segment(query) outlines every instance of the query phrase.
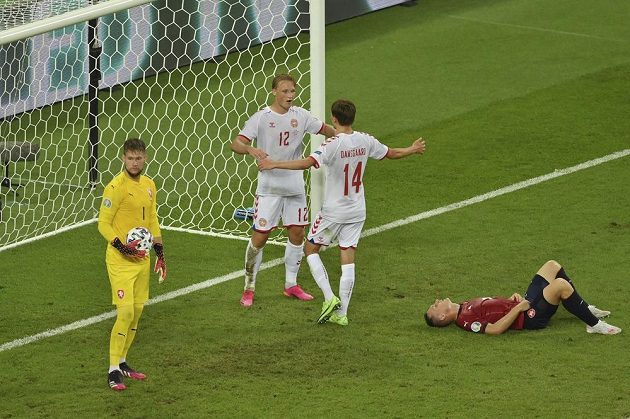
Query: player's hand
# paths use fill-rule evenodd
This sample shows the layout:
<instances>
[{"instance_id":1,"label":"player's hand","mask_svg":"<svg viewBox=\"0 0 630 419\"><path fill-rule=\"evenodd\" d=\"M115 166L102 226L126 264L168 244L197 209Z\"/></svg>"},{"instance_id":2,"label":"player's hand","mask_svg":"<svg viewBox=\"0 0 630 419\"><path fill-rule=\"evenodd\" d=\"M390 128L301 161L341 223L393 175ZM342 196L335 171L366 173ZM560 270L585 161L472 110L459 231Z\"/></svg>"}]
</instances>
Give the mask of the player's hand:
<instances>
[{"instance_id":1,"label":"player's hand","mask_svg":"<svg viewBox=\"0 0 630 419\"><path fill-rule=\"evenodd\" d=\"M268 157L268 154L262 150L257 148L251 147L248 149L248 153L258 161L262 160Z\"/></svg>"},{"instance_id":2,"label":"player's hand","mask_svg":"<svg viewBox=\"0 0 630 419\"><path fill-rule=\"evenodd\" d=\"M154 272L158 274L158 283L160 284L164 282L166 278L167 271L165 259L163 249L163 245L160 243L154 243L154 249L156 253L157 257L154 268Z\"/></svg>"},{"instance_id":3,"label":"player's hand","mask_svg":"<svg viewBox=\"0 0 630 419\"><path fill-rule=\"evenodd\" d=\"M413 148L415 153L419 154L423 154L425 150L426 146L425 145L425 141L422 139L424 138L417 138L412 145L412 149Z\"/></svg>"},{"instance_id":4,"label":"player's hand","mask_svg":"<svg viewBox=\"0 0 630 419\"><path fill-rule=\"evenodd\" d=\"M160 284L164 282L166 278L167 270L165 260L162 256L162 258L158 257L156 260L154 268L154 272L159 274L158 275L158 283Z\"/></svg>"},{"instance_id":5,"label":"player's hand","mask_svg":"<svg viewBox=\"0 0 630 419\"><path fill-rule=\"evenodd\" d=\"M509 298L517 302L521 302L523 299L523 298L520 294L516 293L515 293Z\"/></svg>"},{"instance_id":6,"label":"player's hand","mask_svg":"<svg viewBox=\"0 0 630 419\"><path fill-rule=\"evenodd\" d=\"M265 159L259 160L258 163L258 167L260 171L273 169L274 168L273 165L274 161L270 159L266 158Z\"/></svg>"},{"instance_id":7,"label":"player's hand","mask_svg":"<svg viewBox=\"0 0 630 419\"><path fill-rule=\"evenodd\" d=\"M144 250L140 250L135 247L140 243L140 239L124 244L122 242L117 236L111 243L113 247L117 249L119 252L125 256L139 259L143 259L147 256L147 252Z\"/></svg>"},{"instance_id":8,"label":"player's hand","mask_svg":"<svg viewBox=\"0 0 630 419\"><path fill-rule=\"evenodd\" d=\"M517 306L516 305L521 312L526 311L530 308L530 303L528 300L524 299L522 301L521 300Z\"/></svg>"}]
</instances>

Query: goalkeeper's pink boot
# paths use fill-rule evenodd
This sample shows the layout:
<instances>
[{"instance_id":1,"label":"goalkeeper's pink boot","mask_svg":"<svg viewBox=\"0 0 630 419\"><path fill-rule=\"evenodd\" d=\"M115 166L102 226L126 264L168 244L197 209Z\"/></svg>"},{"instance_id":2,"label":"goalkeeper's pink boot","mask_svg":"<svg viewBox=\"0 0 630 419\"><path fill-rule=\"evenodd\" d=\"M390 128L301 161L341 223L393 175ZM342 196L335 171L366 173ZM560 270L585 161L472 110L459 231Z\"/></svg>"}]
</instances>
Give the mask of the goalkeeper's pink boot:
<instances>
[{"instance_id":1,"label":"goalkeeper's pink boot","mask_svg":"<svg viewBox=\"0 0 630 419\"><path fill-rule=\"evenodd\" d=\"M116 391L122 391L126 389L126 387L123 382L123 376L120 370L115 370L113 371L108 373L108 383L110 387L111 388Z\"/></svg>"},{"instance_id":2,"label":"goalkeeper's pink boot","mask_svg":"<svg viewBox=\"0 0 630 419\"><path fill-rule=\"evenodd\" d=\"M245 307L249 307L253 305L254 295L254 291L252 290L245 290L242 295L242 297L240 300L240 304Z\"/></svg>"},{"instance_id":3,"label":"goalkeeper's pink boot","mask_svg":"<svg viewBox=\"0 0 630 419\"><path fill-rule=\"evenodd\" d=\"M284 290L283 294L288 297L294 297L300 300L307 301L311 300L315 297L303 291L301 287L299 285L295 285Z\"/></svg>"},{"instance_id":4,"label":"goalkeeper's pink boot","mask_svg":"<svg viewBox=\"0 0 630 419\"><path fill-rule=\"evenodd\" d=\"M120 371L121 371L123 376L131 378L135 380L144 380L146 379L146 375L133 369L125 362L119 364Z\"/></svg>"}]
</instances>

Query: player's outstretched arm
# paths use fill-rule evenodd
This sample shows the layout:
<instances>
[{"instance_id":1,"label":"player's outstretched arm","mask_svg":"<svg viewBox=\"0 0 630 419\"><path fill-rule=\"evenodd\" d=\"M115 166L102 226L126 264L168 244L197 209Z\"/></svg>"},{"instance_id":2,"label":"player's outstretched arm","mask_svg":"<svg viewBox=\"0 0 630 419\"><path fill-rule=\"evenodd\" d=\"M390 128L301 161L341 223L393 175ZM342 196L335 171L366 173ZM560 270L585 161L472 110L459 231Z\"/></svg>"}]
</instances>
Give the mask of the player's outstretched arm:
<instances>
[{"instance_id":1,"label":"player's outstretched arm","mask_svg":"<svg viewBox=\"0 0 630 419\"><path fill-rule=\"evenodd\" d=\"M258 161L258 166L259 170L269 170L277 168L281 169L298 170L303 170L311 167L315 165L315 161L311 158L307 158L298 160L282 161L275 161L267 158Z\"/></svg>"},{"instance_id":2,"label":"player's outstretched arm","mask_svg":"<svg viewBox=\"0 0 630 419\"><path fill-rule=\"evenodd\" d=\"M244 136L239 135L235 137L230 145L232 151L238 154L248 154L255 158L256 160L260 160L268 157L267 153L257 148L251 146L249 141Z\"/></svg>"},{"instance_id":3,"label":"player's outstretched arm","mask_svg":"<svg viewBox=\"0 0 630 419\"><path fill-rule=\"evenodd\" d=\"M500 334L506 331L514 322L517 318L520 313L529 309L530 308L529 301L523 299L519 304L514 307L504 316L495 323L490 323L486 326L485 330L485 334L496 335Z\"/></svg>"},{"instance_id":4,"label":"player's outstretched arm","mask_svg":"<svg viewBox=\"0 0 630 419\"><path fill-rule=\"evenodd\" d=\"M334 127L327 124L324 124L324 126L322 129L321 133L327 138L329 138L335 136L337 133Z\"/></svg>"},{"instance_id":5,"label":"player's outstretched arm","mask_svg":"<svg viewBox=\"0 0 630 419\"><path fill-rule=\"evenodd\" d=\"M417 138L409 147L403 148L390 148L385 156L389 159L399 159L414 154L423 154L425 150L425 141L421 138Z\"/></svg>"}]
</instances>

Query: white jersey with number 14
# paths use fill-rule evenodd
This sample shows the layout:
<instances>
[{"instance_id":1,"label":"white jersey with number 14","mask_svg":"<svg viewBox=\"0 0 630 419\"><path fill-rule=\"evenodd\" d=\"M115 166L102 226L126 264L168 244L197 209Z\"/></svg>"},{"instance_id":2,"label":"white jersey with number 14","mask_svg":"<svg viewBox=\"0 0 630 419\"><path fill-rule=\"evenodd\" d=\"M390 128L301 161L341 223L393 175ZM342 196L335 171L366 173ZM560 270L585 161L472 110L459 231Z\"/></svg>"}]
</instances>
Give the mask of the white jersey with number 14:
<instances>
[{"instance_id":1,"label":"white jersey with number 14","mask_svg":"<svg viewBox=\"0 0 630 419\"><path fill-rule=\"evenodd\" d=\"M315 167L319 168L322 164L327 167L325 195L321 213L324 219L340 223L351 223L366 220L366 210L363 183L363 178L368 158L383 159L388 151L388 147L369 134L356 131L350 134L340 134L327 140L315 151L309 157L315 160Z\"/></svg>"}]
</instances>

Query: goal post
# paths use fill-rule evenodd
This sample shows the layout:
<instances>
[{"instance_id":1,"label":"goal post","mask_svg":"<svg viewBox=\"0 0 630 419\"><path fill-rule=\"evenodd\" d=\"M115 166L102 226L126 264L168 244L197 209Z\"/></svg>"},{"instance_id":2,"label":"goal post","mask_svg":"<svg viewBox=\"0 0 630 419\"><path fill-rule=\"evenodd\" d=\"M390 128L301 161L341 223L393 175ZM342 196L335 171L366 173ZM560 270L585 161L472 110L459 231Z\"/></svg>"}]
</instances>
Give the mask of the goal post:
<instances>
[{"instance_id":1,"label":"goal post","mask_svg":"<svg viewBox=\"0 0 630 419\"><path fill-rule=\"evenodd\" d=\"M326 112L325 91L321 86L325 86L325 1L310 1L310 24L311 88L311 112L317 117L324 121L327 116ZM311 219L314 220L317 214L322 209L325 180L325 171L311 168L310 177L310 203ZM321 135L311 135L310 144L311 151L315 151L321 144L323 139Z\"/></svg>"},{"instance_id":2,"label":"goal post","mask_svg":"<svg viewBox=\"0 0 630 419\"><path fill-rule=\"evenodd\" d=\"M277 73L288 72L297 78L301 89L297 103L324 119L323 40L324 27L323 0L235 0L154 1L138 0L74 1L48 0L44 2L20 2L20 16L32 12L36 20L13 25L5 15L0 15L0 160L12 187L0 187L0 251L95 221L104 185L121 170L120 148L125 139L135 135L146 140L150 159L144 172L158 183L158 212L165 228L221 237L247 239L252 220L235 218L235 210L252 207L258 169L249 158L231 153L228 145L250 115L269 102L270 79ZM89 100L90 80L88 21L96 19L97 41L102 49L99 61L102 76L96 85L92 79L93 101ZM42 4L79 4L86 7L43 15ZM27 143L37 147L37 152L14 157L13 147ZM91 138L89 125L98 124L99 139ZM312 18L318 12L320 28L314 28ZM98 146L98 161L92 162L94 145ZM315 36L321 37L317 48L310 48ZM97 163L100 176L88 175ZM88 115L94 115L97 103L99 116L90 122ZM279 230L270 242L282 242ZM7 0L3 13L14 5ZM322 79L311 79L314 72ZM313 194L322 186L315 184Z\"/></svg>"}]
</instances>

